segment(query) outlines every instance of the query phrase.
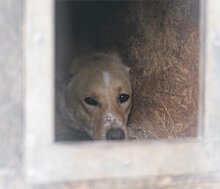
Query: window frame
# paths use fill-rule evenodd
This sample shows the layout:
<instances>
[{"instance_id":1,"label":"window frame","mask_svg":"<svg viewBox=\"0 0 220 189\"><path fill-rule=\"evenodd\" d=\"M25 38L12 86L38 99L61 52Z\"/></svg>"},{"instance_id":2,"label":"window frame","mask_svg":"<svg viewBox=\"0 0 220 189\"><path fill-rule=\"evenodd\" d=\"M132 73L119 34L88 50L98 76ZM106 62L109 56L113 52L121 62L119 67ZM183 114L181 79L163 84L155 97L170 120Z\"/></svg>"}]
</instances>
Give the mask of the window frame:
<instances>
[{"instance_id":1,"label":"window frame","mask_svg":"<svg viewBox=\"0 0 220 189\"><path fill-rule=\"evenodd\" d=\"M220 89L217 82L220 81L220 67L218 64L220 57L216 51L220 51L220 26L218 22L220 19L220 12L218 9L220 6L220 0L201 0L201 20L200 29L201 33L200 80L200 89L199 126L198 137L190 140L179 140L173 141L163 140L154 142L150 141L104 142L84 142L76 143L64 142L54 143L54 25L54 6L55 0L40 1L30 0L26 0L25 9L25 26L24 41L25 73L24 77L25 81L25 112L24 116L25 124L25 140L24 144L25 156L25 177L28 182L33 183L44 183L88 180L137 178L172 175L170 176L207 174L211 173L220 172L220 142L219 138L220 134L220 127L217 126L220 121Z\"/></svg>"}]
</instances>

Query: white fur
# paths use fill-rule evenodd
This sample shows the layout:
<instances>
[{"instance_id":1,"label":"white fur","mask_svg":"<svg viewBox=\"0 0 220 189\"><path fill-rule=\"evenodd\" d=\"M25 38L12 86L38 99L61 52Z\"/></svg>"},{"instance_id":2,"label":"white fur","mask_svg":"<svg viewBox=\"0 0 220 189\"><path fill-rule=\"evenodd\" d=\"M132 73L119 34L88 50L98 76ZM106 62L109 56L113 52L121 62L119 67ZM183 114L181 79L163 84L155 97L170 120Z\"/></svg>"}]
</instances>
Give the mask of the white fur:
<instances>
[{"instance_id":1,"label":"white fur","mask_svg":"<svg viewBox=\"0 0 220 189\"><path fill-rule=\"evenodd\" d=\"M107 98L108 107L108 111L111 112L112 108L110 97L108 93L110 87L111 81L110 83L111 78L110 73L107 71L103 71L102 75L103 73L104 88L105 88L104 91L105 89L105 94Z\"/></svg>"},{"instance_id":2,"label":"white fur","mask_svg":"<svg viewBox=\"0 0 220 189\"><path fill-rule=\"evenodd\" d=\"M107 113L104 117L104 127L112 127L110 126L118 127L122 126L123 122L122 124L122 120L115 116L111 113Z\"/></svg>"},{"instance_id":3,"label":"white fur","mask_svg":"<svg viewBox=\"0 0 220 189\"><path fill-rule=\"evenodd\" d=\"M107 128L112 126L115 127L119 127L123 125L121 124L123 124L121 119L116 116L111 112L113 112L112 109L112 103L110 97L110 95L108 93L111 83L111 76L109 72L107 71L103 71L103 77L105 94L107 98L106 97L108 105L108 109L105 115L103 115L104 127L108 127Z\"/></svg>"},{"instance_id":4,"label":"white fur","mask_svg":"<svg viewBox=\"0 0 220 189\"><path fill-rule=\"evenodd\" d=\"M103 71L102 75L103 73L103 79L105 86L106 89L108 89L110 84L110 78L111 80L110 75L111 74L107 71Z\"/></svg>"}]
</instances>

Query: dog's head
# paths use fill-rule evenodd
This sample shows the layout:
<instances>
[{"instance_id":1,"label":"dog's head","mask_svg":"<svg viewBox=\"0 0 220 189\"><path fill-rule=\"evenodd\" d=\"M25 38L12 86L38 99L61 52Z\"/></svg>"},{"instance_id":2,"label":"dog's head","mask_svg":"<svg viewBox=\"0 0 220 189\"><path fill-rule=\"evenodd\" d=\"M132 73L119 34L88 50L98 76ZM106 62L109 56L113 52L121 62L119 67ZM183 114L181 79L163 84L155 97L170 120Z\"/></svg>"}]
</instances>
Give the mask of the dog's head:
<instances>
[{"instance_id":1,"label":"dog's head","mask_svg":"<svg viewBox=\"0 0 220 189\"><path fill-rule=\"evenodd\" d=\"M100 53L95 55L80 58L75 61L71 70L73 76L67 88L65 97L68 114L78 125L80 129L86 131L91 138L97 140L108 140L127 139L127 122L132 103L132 91L129 74L129 68L122 64L121 59L115 54L104 54Z\"/></svg>"}]
</instances>

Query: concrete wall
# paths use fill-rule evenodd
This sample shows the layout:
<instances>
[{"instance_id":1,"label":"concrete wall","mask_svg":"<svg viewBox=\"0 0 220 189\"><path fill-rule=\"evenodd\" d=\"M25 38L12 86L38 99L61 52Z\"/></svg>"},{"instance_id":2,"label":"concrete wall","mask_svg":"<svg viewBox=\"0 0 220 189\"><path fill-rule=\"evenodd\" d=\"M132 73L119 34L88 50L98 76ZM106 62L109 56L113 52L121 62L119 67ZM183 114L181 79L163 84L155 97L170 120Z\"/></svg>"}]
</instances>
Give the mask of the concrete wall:
<instances>
[{"instance_id":1,"label":"concrete wall","mask_svg":"<svg viewBox=\"0 0 220 189\"><path fill-rule=\"evenodd\" d=\"M11 189L22 188L21 176L23 160L22 149L23 123L22 106L23 91L22 76L23 72L22 43L23 17L23 0L1 0L0 3L0 189Z\"/></svg>"}]
</instances>

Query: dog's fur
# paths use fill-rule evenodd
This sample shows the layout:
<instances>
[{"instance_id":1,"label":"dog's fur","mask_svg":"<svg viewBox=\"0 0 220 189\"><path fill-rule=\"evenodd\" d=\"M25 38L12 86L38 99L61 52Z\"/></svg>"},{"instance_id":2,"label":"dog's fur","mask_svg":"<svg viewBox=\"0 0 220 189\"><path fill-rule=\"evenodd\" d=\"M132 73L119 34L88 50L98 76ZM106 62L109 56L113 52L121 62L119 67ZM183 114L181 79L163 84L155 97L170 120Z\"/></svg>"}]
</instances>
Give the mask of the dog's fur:
<instances>
[{"instance_id":1,"label":"dog's fur","mask_svg":"<svg viewBox=\"0 0 220 189\"><path fill-rule=\"evenodd\" d=\"M123 64L121 58L115 53L96 53L94 54L80 57L75 59L70 70L72 77L67 86L64 97L64 108L68 117L71 121L71 125L75 130L84 131L94 140L106 140L106 133L113 128L119 128L123 130L125 134L125 138L127 138L127 122L132 104L132 91L129 74L129 68ZM98 103L97 107L85 103L84 99L91 96L96 99ZM128 94L130 96L129 100L123 103L119 103L118 96L122 93Z\"/></svg>"}]
</instances>

